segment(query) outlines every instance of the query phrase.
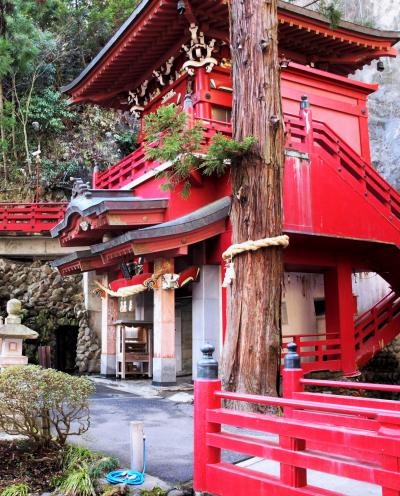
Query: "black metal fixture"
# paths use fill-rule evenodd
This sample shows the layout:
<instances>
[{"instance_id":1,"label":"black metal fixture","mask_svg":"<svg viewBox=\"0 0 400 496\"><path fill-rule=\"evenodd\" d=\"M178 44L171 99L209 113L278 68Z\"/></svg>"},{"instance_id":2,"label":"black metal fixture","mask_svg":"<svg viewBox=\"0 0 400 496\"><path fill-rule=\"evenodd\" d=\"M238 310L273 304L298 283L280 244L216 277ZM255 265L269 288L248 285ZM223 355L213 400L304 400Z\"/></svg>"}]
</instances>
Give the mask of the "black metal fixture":
<instances>
[{"instance_id":1,"label":"black metal fixture","mask_svg":"<svg viewBox=\"0 0 400 496\"><path fill-rule=\"evenodd\" d=\"M385 67L383 61L379 60L377 63L377 69L379 72L383 72L385 69Z\"/></svg>"},{"instance_id":2,"label":"black metal fixture","mask_svg":"<svg viewBox=\"0 0 400 496\"><path fill-rule=\"evenodd\" d=\"M177 10L179 15L184 15L184 14L186 10L185 1L183 0L178 0L177 5Z\"/></svg>"},{"instance_id":3,"label":"black metal fixture","mask_svg":"<svg viewBox=\"0 0 400 496\"><path fill-rule=\"evenodd\" d=\"M120 264L120 268L123 275L124 279L130 279L134 276L142 273L143 271L143 259L144 258L140 257L136 260L138 261L128 262L121 262Z\"/></svg>"}]
</instances>

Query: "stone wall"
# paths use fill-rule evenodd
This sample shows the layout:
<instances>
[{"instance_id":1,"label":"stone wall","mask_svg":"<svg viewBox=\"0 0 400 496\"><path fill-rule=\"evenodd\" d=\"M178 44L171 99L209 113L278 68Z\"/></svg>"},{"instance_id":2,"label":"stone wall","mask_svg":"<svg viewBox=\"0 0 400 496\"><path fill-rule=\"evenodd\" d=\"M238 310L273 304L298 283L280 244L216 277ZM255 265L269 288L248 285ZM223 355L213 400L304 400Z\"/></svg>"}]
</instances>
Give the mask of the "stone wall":
<instances>
[{"instance_id":1,"label":"stone wall","mask_svg":"<svg viewBox=\"0 0 400 496\"><path fill-rule=\"evenodd\" d=\"M30 362L37 362L37 345L50 345L54 351L56 340L56 332L59 327L66 326L78 326L78 334L77 357L76 365L79 372L98 372L100 361L100 347L96 334L89 326L89 316L84 304L83 290L80 276L73 276L64 278L46 262L39 261L29 262L16 261L0 258L0 314L5 316L6 302L11 298L18 298L22 302L24 313L23 323L39 333L39 338L35 344L27 344L25 353L29 356Z\"/></svg>"}]
</instances>

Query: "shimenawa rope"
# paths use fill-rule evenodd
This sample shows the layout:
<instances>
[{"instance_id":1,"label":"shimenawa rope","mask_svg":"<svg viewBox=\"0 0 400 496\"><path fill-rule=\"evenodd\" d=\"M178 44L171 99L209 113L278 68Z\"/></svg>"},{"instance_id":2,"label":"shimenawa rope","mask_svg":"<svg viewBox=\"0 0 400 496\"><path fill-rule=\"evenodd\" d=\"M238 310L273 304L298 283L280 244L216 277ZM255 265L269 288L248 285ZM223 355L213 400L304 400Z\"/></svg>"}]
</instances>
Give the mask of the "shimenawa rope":
<instances>
[{"instance_id":1,"label":"shimenawa rope","mask_svg":"<svg viewBox=\"0 0 400 496\"><path fill-rule=\"evenodd\" d=\"M152 288L156 285L157 281L160 277L166 273L165 270L160 270L152 275L152 277L143 284L140 284L119 288L118 291L114 291L106 287L96 280L95 283L102 292L107 294L113 297L126 297L138 294Z\"/></svg>"},{"instance_id":2,"label":"shimenawa rope","mask_svg":"<svg viewBox=\"0 0 400 496\"><path fill-rule=\"evenodd\" d=\"M235 274L233 262L234 257L239 254L250 251L256 251L260 249L275 246L281 246L285 249L289 244L289 237L286 235L279 235L281 236L263 238L255 241L251 240L241 243L231 245L222 255L223 260L226 261L226 271L222 287L228 287L235 278Z\"/></svg>"}]
</instances>

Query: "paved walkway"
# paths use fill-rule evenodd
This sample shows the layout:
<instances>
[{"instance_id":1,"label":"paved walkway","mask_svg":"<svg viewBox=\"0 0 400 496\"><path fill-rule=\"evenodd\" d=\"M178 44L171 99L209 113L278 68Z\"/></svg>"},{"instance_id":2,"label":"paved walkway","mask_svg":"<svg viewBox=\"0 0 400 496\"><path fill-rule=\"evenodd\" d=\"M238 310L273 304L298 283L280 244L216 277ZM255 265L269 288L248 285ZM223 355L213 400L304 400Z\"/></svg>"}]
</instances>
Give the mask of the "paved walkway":
<instances>
[{"instance_id":1,"label":"paved walkway","mask_svg":"<svg viewBox=\"0 0 400 496\"><path fill-rule=\"evenodd\" d=\"M129 446L129 421L140 420L144 422L147 448L147 466L146 473L150 475L145 483L148 488L158 485L164 488L191 480L193 476L193 421L192 388L189 384L161 391L153 388L149 381L112 381L95 377L96 392L91 401L92 424L89 431L77 441L93 449L117 456L123 466L128 468L130 463ZM309 484L350 496L381 496L381 490L377 486L310 470L308 474ZM250 458L238 464L260 472L279 475L279 463L259 458ZM246 458L238 454L223 452L223 459L228 462L237 462ZM246 430L248 434L276 440L274 436ZM239 432L233 427L226 430Z\"/></svg>"},{"instance_id":2,"label":"paved walkway","mask_svg":"<svg viewBox=\"0 0 400 496\"><path fill-rule=\"evenodd\" d=\"M160 391L156 390L146 381L128 381L124 383L95 378L96 392L90 401L91 415L91 425L89 431L76 440L77 444L84 445L94 450L117 456L123 467L129 468L130 463L129 440L129 422L135 420L143 421L146 438L147 454L147 465L146 472L172 485L179 482L185 482L192 479L193 467L193 408L191 402L192 397L190 393L176 390ZM191 403L181 403L185 401Z\"/></svg>"}]
</instances>

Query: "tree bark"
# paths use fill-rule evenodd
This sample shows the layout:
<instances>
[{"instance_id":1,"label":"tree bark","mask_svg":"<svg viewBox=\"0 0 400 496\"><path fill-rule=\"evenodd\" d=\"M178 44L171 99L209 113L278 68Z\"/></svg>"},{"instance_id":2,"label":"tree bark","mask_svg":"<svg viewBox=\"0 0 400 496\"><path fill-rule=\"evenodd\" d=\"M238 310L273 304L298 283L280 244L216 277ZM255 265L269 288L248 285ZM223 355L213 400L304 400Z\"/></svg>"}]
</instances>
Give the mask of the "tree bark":
<instances>
[{"instance_id":1,"label":"tree bark","mask_svg":"<svg viewBox=\"0 0 400 496\"><path fill-rule=\"evenodd\" d=\"M232 164L233 205L230 218L232 226L232 243L238 243L282 234L282 182L284 159L284 133L280 86L280 71L278 53L278 31L277 0L232 0L230 18L231 47L233 63L233 120L234 138L239 141L248 136L254 136L257 141L252 151ZM235 391L265 395L276 395L279 372L281 340L281 301L283 270L281 248L268 248L237 255L233 260L236 277L228 290L228 324L222 364L222 378L226 389ZM260 406L236 403L235 407L262 410Z\"/></svg>"},{"instance_id":2,"label":"tree bark","mask_svg":"<svg viewBox=\"0 0 400 496\"><path fill-rule=\"evenodd\" d=\"M3 86L3 82L1 79L0 84L0 136L2 143L2 151L3 173L3 177L6 185L8 181L8 173L7 158L5 149L6 143L6 138L4 126L4 101Z\"/></svg>"}]
</instances>

